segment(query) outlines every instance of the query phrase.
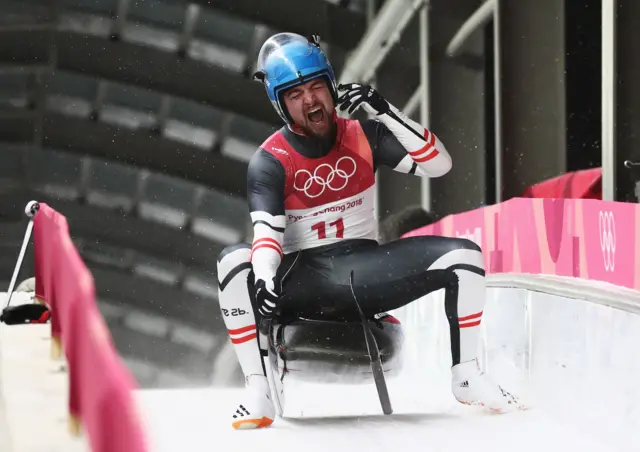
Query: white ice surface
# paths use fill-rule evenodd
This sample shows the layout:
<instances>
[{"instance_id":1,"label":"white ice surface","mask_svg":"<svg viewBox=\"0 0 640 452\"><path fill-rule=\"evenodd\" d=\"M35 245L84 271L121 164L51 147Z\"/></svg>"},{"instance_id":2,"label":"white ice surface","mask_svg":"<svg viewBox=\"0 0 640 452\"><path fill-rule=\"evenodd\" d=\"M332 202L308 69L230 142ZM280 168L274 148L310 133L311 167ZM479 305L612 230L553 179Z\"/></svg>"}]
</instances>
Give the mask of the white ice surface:
<instances>
[{"instance_id":1,"label":"white ice surface","mask_svg":"<svg viewBox=\"0 0 640 452\"><path fill-rule=\"evenodd\" d=\"M586 432L572 429L559 419L554 419L537 409L500 415L490 414L478 408L459 405L452 398L442 377L426 381L415 381L402 377L388 383L395 411L390 417L381 415L374 386L301 386L290 389L285 415L296 418L279 419L268 429L236 431L231 428L230 416L241 395L241 389L141 391L139 395L140 406L145 415L155 452L234 450L293 452L361 451L366 452L399 450L436 452L473 451L564 452L568 451L595 452L619 450L600 443Z\"/></svg>"},{"instance_id":2,"label":"white ice surface","mask_svg":"<svg viewBox=\"0 0 640 452\"><path fill-rule=\"evenodd\" d=\"M608 434L606 426L600 429L578 416L583 406L589 406L589 400L577 399L574 410L550 410L549 396L567 393L573 398L572 386L577 381L563 380L561 386L546 389L539 384L531 385L530 374L523 370L521 351L527 348L517 341L526 333L524 320L520 321L522 306L513 292L492 292L486 312L498 309L484 327L492 331L491 340L484 345L483 360L490 375L503 386L519 395L531 408L527 411L496 415L475 407L464 406L455 401L450 390L450 357L448 331L442 302L437 300L418 300L408 309L396 313L403 322L405 334L405 364L402 374L388 382L394 415L382 416L374 384L356 385L312 385L285 379L286 397L285 419L277 419L269 429L234 431L231 426L231 415L242 398L241 390L226 389L155 391L139 391L138 399L148 425L154 452L231 450L317 452L370 452L399 450L421 452L483 451L554 452L621 452L640 451L634 441L625 441L617 434ZM600 419L606 420L607 413L600 413ZM555 356L553 349L547 354ZM509 334L513 328L517 334Z\"/></svg>"}]
</instances>

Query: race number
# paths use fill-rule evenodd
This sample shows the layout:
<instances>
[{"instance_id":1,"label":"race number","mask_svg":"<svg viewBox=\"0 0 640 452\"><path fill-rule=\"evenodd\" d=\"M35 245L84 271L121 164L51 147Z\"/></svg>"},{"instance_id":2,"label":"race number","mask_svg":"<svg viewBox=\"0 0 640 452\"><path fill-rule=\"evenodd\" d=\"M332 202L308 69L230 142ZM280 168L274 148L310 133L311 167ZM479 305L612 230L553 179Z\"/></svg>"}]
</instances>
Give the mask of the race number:
<instances>
[{"instance_id":1,"label":"race number","mask_svg":"<svg viewBox=\"0 0 640 452\"><path fill-rule=\"evenodd\" d=\"M340 218L335 221L328 223L329 226L332 230L335 229L335 238L344 238L344 222L342 218ZM327 237L327 222L319 222L311 226L311 229L316 231L318 235L318 239L324 239Z\"/></svg>"}]
</instances>

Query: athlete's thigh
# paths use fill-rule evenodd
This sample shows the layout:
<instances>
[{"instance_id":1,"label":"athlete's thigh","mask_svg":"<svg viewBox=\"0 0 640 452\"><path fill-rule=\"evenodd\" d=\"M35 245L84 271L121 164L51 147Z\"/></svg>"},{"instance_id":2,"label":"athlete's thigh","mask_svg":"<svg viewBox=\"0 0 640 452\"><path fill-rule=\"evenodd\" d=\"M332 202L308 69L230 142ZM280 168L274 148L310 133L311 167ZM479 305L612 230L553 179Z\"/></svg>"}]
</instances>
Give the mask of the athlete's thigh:
<instances>
[{"instance_id":1,"label":"athlete's thigh","mask_svg":"<svg viewBox=\"0 0 640 452\"><path fill-rule=\"evenodd\" d=\"M348 283L348 276L341 279L339 274L335 272L334 264L339 259L329 254L303 253L288 266L282 268L281 272L283 284L282 297L279 303L281 317L300 317L321 319L334 318L344 318L345 308L349 307L352 309L346 309L348 316L357 318L357 311L350 295L350 289Z\"/></svg>"},{"instance_id":2,"label":"athlete's thigh","mask_svg":"<svg viewBox=\"0 0 640 452\"><path fill-rule=\"evenodd\" d=\"M278 269L277 278L280 281L282 290L278 310L280 315L287 317L300 315L299 308L308 304L308 300L312 294L317 293L317 291L309 290L312 283L317 280L317 276L313 274L310 267L304 263L303 255L300 251L285 255Z\"/></svg>"},{"instance_id":3,"label":"athlete's thigh","mask_svg":"<svg viewBox=\"0 0 640 452\"><path fill-rule=\"evenodd\" d=\"M455 280L455 275L444 266L437 265L437 261L448 253L459 249L479 251L479 247L468 240L434 236L423 236L397 240L377 247L356 251L348 255L335 259L333 270L340 285L349 284L349 274L353 270L354 278L354 292L364 311L375 313L399 308L429 293L440 289Z\"/></svg>"},{"instance_id":4,"label":"athlete's thigh","mask_svg":"<svg viewBox=\"0 0 640 452\"><path fill-rule=\"evenodd\" d=\"M372 248L357 251L340 262L340 267L356 265L361 272L370 273L372 278L376 278L382 282L387 282L415 274L422 273L432 267L443 267L435 263L440 260L445 266L449 265L441 258L451 252L457 250L481 251L478 245L469 240L465 239L436 236L419 236L397 240ZM345 269L335 267L339 272Z\"/></svg>"},{"instance_id":5,"label":"athlete's thigh","mask_svg":"<svg viewBox=\"0 0 640 452\"><path fill-rule=\"evenodd\" d=\"M429 293L444 287L455 279L451 272L440 266L433 264L443 256L455 249L480 250L473 242L467 240L435 236L422 236L398 240L382 245L359 247L350 252L327 256L307 255L303 252L298 259L288 259L288 265L281 267L284 276L283 293L281 304L283 313L314 318L338 317L343 318L357 317L357 311L353 297L354 293L365 314L369 315L399 308ZM352 294L350 277L353 271L353 292Z\"/></svg>"}]
</instances>

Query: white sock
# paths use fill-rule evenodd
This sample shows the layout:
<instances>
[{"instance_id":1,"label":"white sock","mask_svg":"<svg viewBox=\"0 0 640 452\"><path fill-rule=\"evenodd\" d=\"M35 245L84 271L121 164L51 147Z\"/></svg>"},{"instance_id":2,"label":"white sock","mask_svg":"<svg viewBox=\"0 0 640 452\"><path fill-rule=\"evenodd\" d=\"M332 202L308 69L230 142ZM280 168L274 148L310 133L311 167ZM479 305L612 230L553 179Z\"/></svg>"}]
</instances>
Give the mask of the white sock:
<instances>
[{"instance_id":1,"label":"white sock","mask_svg":"<svg viewBox=\"0 0 640 452\"><path fill-rule=\"evenodd\" d=\"M483 276L464 270L456 270L455 272L459 279L458 296L458 302L457 306L460 337L460 362L463 363L477 358L479 350L480 334L480 324L485 303L486 293L486 280Z\"/></svg>"}]
</instances>

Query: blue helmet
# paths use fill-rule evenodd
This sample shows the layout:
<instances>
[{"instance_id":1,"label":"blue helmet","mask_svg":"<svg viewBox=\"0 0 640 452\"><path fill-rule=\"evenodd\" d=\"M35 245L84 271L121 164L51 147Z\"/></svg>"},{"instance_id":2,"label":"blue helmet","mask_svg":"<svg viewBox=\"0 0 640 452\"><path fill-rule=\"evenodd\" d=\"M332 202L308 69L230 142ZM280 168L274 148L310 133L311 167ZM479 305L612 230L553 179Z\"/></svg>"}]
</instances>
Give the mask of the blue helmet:
<instances>
[{"instance_id":1,"label":"blue helmet","mask_svg":"<svg viewBox=\"0 0 640 452\"><path fill-rule=\"evenodd\" d=\"M292 33L280 33L271 37L263 44L258 57L257 71L254 75L254 79L262 82L265 86L269 98L277 112L286 123L291 124L292 120L282 101L282 95L285 90L294 86L302 84L319 77L325 77L335 101L337 99L336 82L333 70L327 58L320 48L317 35L313 37L312 41L302 36Z\"/></svg>"}]
</instances>

